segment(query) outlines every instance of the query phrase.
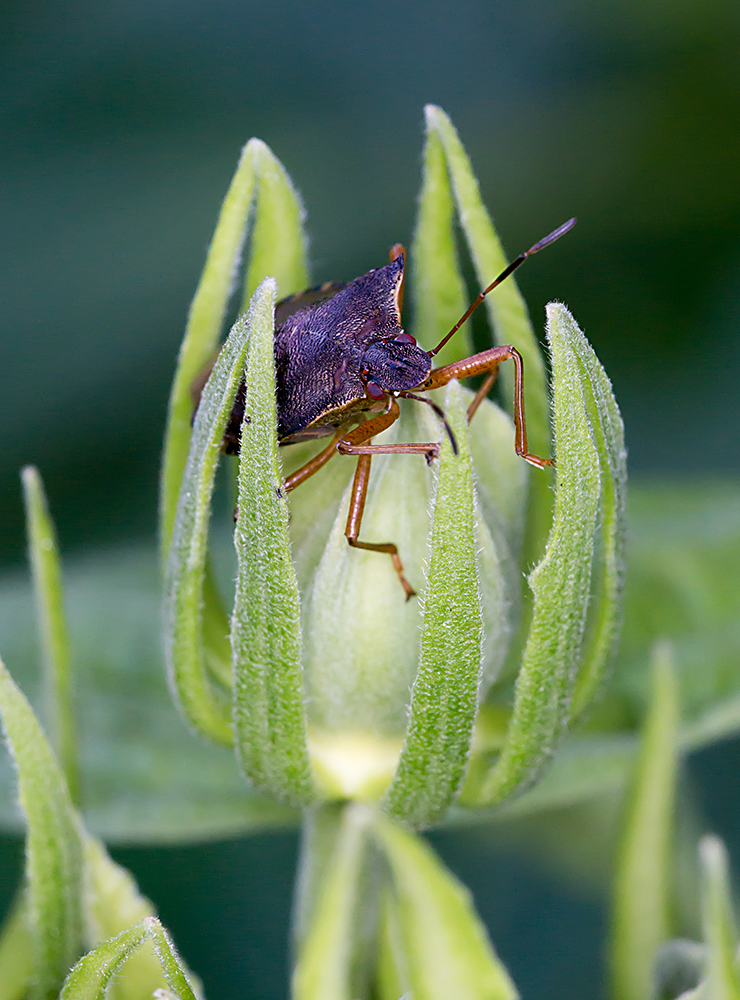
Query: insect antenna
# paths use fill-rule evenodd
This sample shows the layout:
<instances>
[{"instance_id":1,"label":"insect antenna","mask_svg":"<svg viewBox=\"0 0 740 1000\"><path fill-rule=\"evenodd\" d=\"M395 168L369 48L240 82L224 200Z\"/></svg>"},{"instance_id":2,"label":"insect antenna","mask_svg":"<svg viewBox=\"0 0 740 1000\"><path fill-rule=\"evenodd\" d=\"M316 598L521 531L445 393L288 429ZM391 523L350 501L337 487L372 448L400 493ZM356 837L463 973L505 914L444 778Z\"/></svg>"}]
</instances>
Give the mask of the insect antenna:
<instances>
[{"instance_id":1,"label":"insect antenna","mask_svg":"<svg viewBox=\"0 0 740 1000\"><path fill-rule=\"evenodd\" d=\"M493 282L482 290L464 314L434 349L429 352L430 356L435 356L477 308L491 291L501 283L529 257L554 242L571 229L576 223L576 218L572 218L540 240L510 263Z\"/></svg>"},{"instance_id":2,"label":"insect antenna","mask_svg":"<svg viewBox=\"0 0 740 1000\"><path fill-rule=\"evenodd\" d=\"M398 395L404 398L412 399L425 404L432 408L443 424L451 445L454 455L457 456L458 450L455 437L442 408L432 400L415 394L409 391L401 391Z\"/></svg>"}]
</instances>

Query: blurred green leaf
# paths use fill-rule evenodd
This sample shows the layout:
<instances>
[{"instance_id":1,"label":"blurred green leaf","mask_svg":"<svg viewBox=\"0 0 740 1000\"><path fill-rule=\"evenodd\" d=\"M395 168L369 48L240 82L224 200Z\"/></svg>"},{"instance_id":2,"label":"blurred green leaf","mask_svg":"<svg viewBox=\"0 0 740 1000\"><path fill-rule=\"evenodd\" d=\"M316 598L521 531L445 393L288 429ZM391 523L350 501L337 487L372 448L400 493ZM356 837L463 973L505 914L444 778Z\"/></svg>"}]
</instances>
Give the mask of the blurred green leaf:
<instances>
[{"instance_id":1,"label":"blurred green leaf","mask_svg":"<svg viewBox=\"0 0 740 1000\"><path fill-rule=\"evenodd\" d=\"M82 859L77 816L71 802L64 778L29 704L0 661L0 714L7 744L17 769L19 798L27 823L26 850L27 912L31 937L34 976L30 995L37 1000L51 1000L56 997L66 973L80 952L82 944Z\"/></svg>"},{"instance_id":2,"label":"blurred green leaf","mask_svg":"<svg viewBox=\"0 0 740 1000\"><path fill-rule=\"evenodd\" d=\"M430 563L424 597L423 628L418 672L413 684L407 735L394 779L387 793L387 807L392 814L414 825L427 825L444 813L460 785L469 754L476 713L481 661L482 623L474 536L475 522L472 469L467 431L467 399L456 382L449 383L444 409L457 442L458 454L454 455L448 440L443 441L439 464L439 474L433 510Z\"/></svg>"},{"instance_id":3,"label":"blurred green leaf","mask_svg":"<svg viewBox=\"0 0 740 1000\"><path fill-rule=\"evenodd\" d=\"M718 837L705 836L699 844L699 854L702 871L702 920L704 941L707 946L705 982L705 990L708 1000L738 1000L740 996L740 972L737 959L738 945L738 935L731 899L727 854L723 843Z\"/></svg>"},{"instance_id":4,"label":"blurred green leaf","mask_svg":"<svg viewBox=\"0 0 740 1000\"><path fill-rule=\"evenodd\" d=\"M411 993L415 1000L510 1000L518 996L516 989L492 948L483 925L474 910L470 893L440 862L429 847L417 836L388 821L378 818L373 829L391 867L394 894L397 902L398 925L407 966Z\"/></svg>"},{"instance_id":5,"label":"blurred green leaf","mask_svg":"<svg viewBox=\"0 0 740 1000\"><path fill-rule=\"evenodd\" d=\"M315 895L310 906L305 902L297 957L292 979L292 1000L350 1000L354 994L352 988L352 966L354 937L357 927L357 906L363 902L359 895L359 883L366 846L369 812L364 806L348 805L339 815L339 824L331 849L323 861L320 879L314 881Z\"/></svg>"},{"instance_id":6,"label":"blurred green leaf","mask_svg":"<svg viewBox=\"0 0 740 1000\"><path fill-rule=\"evenodd\" d=\"M239 466L238 513L234 539L238 557L238 571L231 634L234 663L234 721L236 749L246 776L253 784L296 803L309 803L315 794L307 748L305 702L301 662L300 606L296 578L290 554L287 501L282 483L278 454L273 335L275 283L269 278L256 290L250 312L251 335L246 376L245 410Z\"/></svg>"},{"instance_id":7,"label":"blurred green leaf","mask_svg":"<svg viewBox=\"0 0 740 1000\"><path fill-rule=\"evenodd\" d=\"M177 841L229 836L267 826L294 825L297 815L288 807L254 792L244 781L232 751L201 740L184 725L168 691L161 657L160 580L154 549L113 550L70 559L65 571L67 605L78 695L83 808L88 828L113 842ZM32 593L25 574L9 574L0 581L0 643L22 684L38 701L37 660ZM0 755L0 826L18 830L22 825L14 807L14 776L5 755Z\"/></svg>"},{"instance_id":8,"label":"blurred green leaf","mask_svg":"<svg viewBox=\"0 0 740 1000\"><path fill-rule=\"evenodd\" d=\"M33 971L33 949L31 935L29 929L26 899L24 892L18 892L14 903L4 919L0 933L0 1000L25 1000Z\"/></svg>"},{"instance_id":9,"label":"blurred green leaf","mask_svg":"<svg viewBox=\"0 0 740 1000\"><path fill-rule=\"evenodd\" d=\"M173 944L159 920L154 917L146 917L141 923L122 932L115 937L103 943L82 958L71 971L59 996L59 1000L106 1000L109 984L124 965L147 940L151 940L165 978L171 990L179 1000L197 1000L188 980Z\"/></svg>"},{"instance_id":10,"label":"blurred green leaf","mask_svg":"<svg viewBox=\"0 0 740 1000\"><path fill-rule=\"evenodd\" d=\"M383 894L381 905L381 913L378 950L378 966L376 972L376 989L380 1000L397 1000L410 991L409 973L403 943L398 901L394 893L388 888Z\"/></svg>"},{"instance_id":11,"label":"blurred green leaf","mask_svg":"<svg viewBox=\"0 0 740 1000\"><path fill-rule=\"evenodd\" d=\"M644 669L644 652L657 635L670 639L676 659L686 745L694 748L740 731L740 591L737 585L737 568L740 563L740 483L729 479L702 483L645 483L630 489L628 512L630 545L623 631L613 673L604 697L591 713L590 725L633 729L647 699L647 680Z\"/></svg>"},{"instance_id":12,"label":"blurred green leaf","mask_svg":"<svg viewBox=\"0 0 740 1000\"><path fill-rule=\"evenodd\" d=\"M36 598L37 618L41 639L44 687L45 714L50 730L50 737L59 758L73 803L79 800L78 755L69 644L64 608L64 598L60 563L55 530L49 511L42 481L37 469L29 465L21 471L26 513L28 545Z\"/></svg>"},{"instance_id":13,"label":"blurred green leaf","mask_svg":"<svg viewBox=\"0 0 740 1000\"><path fill-rule=\"evenodd\" d=\"M675 673L670 649L664 645L656 649L653 659L652 703L644 727L631 790L628 798L613 889L610 961L611 969L611 991L615 1000L642 1000L650 994L653 978L653 969L658 947L670 937L671 880L673 872L671 849L673 837L678 751L677 741L679 717Z\"/></svg>"}]
</instances>

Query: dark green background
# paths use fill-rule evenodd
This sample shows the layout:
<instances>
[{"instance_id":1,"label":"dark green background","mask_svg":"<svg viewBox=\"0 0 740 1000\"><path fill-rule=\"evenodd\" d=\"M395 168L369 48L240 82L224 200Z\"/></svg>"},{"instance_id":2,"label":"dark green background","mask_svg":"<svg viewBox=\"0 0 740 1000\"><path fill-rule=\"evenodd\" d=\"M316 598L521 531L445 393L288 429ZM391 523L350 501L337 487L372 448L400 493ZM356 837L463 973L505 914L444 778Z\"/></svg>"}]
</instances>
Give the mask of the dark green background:
<instances>
[{"instance_id":1,"label":"dark green background","mask_svg":"<svg viewBox=\"0 0 740 1000\"><path fill-rule=\"evenodd\" d=\"M153 537L160 442L173 359L219 206L244 141L257 134L274 149L300 188L308 211L314 278L346 280L384 261L390 243L410 240L419 178L423 103L433 101L449 111L464 140L506 247L514 254L574 213L580 220L575 232L519 272L539 329L545 301L555 297L569 304L611 374L625 416L633 471L696 477L740 466L740 58L740 8L735 0L492 2L241 3L222 0L38 3L22 0L0 8L0 219L4 260L0 274L0 562L11 564L24 556L17 470L26 461L40 465L66 551L124 537ZM126 855L215 997L278 997L283 989L282 949L295 841L262 837L206 850ZM478 900L526 998L595 996L600 916L483 848L463 848L447 834L445 854L461 874L482 886ZM213 929L221 909L238 922L220 947ZM717 823L729 837L737 826L736 811ZM191 883L195 867L214 876L204 887ZM203 953L216 952L210 972Z\"/></svg>"}]
</instances>

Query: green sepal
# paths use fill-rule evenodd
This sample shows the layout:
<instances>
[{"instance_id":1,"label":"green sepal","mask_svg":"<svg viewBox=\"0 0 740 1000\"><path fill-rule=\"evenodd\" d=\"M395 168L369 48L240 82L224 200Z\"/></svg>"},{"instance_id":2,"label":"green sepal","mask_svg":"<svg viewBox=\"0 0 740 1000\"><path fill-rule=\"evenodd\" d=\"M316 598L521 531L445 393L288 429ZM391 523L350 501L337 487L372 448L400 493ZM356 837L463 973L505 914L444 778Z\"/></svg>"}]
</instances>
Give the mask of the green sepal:
<instances>
[{"instance_id":1,"label":"green sepal","mask_svg":"<svg viewBox=\"0 0 740 1000\"><path fill-rule=\"evenodd\" d=\"M247 232L247 226L255 185L254 145L259 141L253 139L244 147L234 176L223 203L196 294L191 304L170 396L160 488L160 541L162 560L166 564L174 528L177 503L190 446L193 405L191 385L216 351Z\"/></svg>"},{"instance_id":2,"label":"green sepal","mask_svg":"<svg viewBox=\"0 0 740 1000\"><path fill-rule=\"evenodd\" d=\"M215 477L223 436L244 371L250 334L254 320L254 308L233 327L216 361L203 393L194 424L187 464L182 480L164 585L163 633L165 656L171 687L186 717L197 731L215 741L229 746L232 742L230 708L225 693L211 684L206 667L202 635L202 599L207 564L210 509Z\"/></svg>"},{"instance_id":3,"label":"green sepal","mask_svg":"<svg viewBox=\"0 0 740 1000\"><path fill-rule=\"evenodd\" d=\"M652 697L649 712L645 722L627 805L613 887L610 952L611 993L615 1000L642 1000L650 994L655 960L659 946L671 936L670 918L672 863L672 841L678 760L678 734L679 712L675 673L670 649L662 645L655 650L652 668Z\"/></svg>"},{"instance_id":4,"label":"green sepal","mask_svg":"<svg viewBox=\"0 0 740 1000\"><path fill-rule=\"evenodd\" d=\"M482 620L476 554L476 524L465 393L455 380L448 386L445 409L459 452L455 455L448 439L443 440L439 461L439 475L434 499L430 563L424 597L422 641L418 671L413 684L407 734L393 781L386 795L386 807L391 814L415 826L427 825L445 813L460 785L469 754L476 714L481 661Z\"/></svg>"},{"instance_id":5,"label":"green sepal","mask_svg":"<svg viewBox=\"0 0 740 1000\"><path fill-rule=\"evenodd\" d=\"M582 334L564 306L548 306L548 337L551 350L554 384L553 400L555 437L557 442L556 497L553 525L543 558L528 579L534 598L532 621L516 686L514 709L500 756L483 787L479 804L496 804L536 780L567 728L575 685L583 660L584 635L591 594L596 527L603 496L614 470L607 462L602 466L596 440L618 436L611 423L622 421L609 393L607 402L593 391L593 372L600 366ZM601 593L600 599L606 606L599 612L602 622L619 615L616 594ZM591 355L588 366L581 360L587 351ZM601 664L592 674L601 674Z\"/></svg>"},{"instance_id":6,"label":"green sepal","mask_svg":"<svg viewBox=\"0 0 740 1000\"><path fill-rule=\"evenodd\" d=\"M723 842L715 836L704 836L699 845L699 855L702 875L701 900L703 936L707 947L705 979L701 993L708 1000L740 1000L740 970L738 966L738 932L732 905L727 853Z\"/></svg>"},{"instance_id":7,"label":"green sepal","mask_svg":"<svg viewBox=\"0 0 740 1000\"><path fill-rule=\"evenodd\" d=\"M622 419L609 379L595 354L570 315L562 306L548 305L548 323L571 324L570 344L581 368L584 399L600 466L601 491L598 536L599 559L594 577L594 604L589 613L589 631L574 695L572 714L576 716L588 707L601 687L617 645L621 623L625 574L627 461Z\"/></svg>"},{"instance_id":8,"label":"green sepal","mask_svg":"<svg viewBox=\"0 0 740 1000\"><path fill-rule=\"evenodd\" d=\"M414 307L414 336L427 351L433 349L464 313L468 305L468 294L460 269L454 227L455 209L443 145L437 133L428 128L423 154L423 173L415 230L410 255L410 270ZM469 324L465 324L458 335L451 340L435 358L435 364L441 366L473 352Z\"/></svg>"},{"instance_id":9,"label":"green sepal","mask_svg":"<svg viewBox=\"0 0 740 1000\"><path fill-rule=\"evenodd\" d=\"M359 894L360 880L367 848L367 828L371 813L366 807L355 804L345 807L339 815L332 806L328 807L338 819L338 828L321 864L320 877L313 887L313 899L309 903L304 900L296 962L292 978L292 1000L350 1000L355 995L352 983L354 950L359 908L363 902Z\"/></svg>"},{"instance_id":10,"label":"green sepal","mask_svg":"<svg viewBox=\"0 0 740 1000\"><path fill-rule=\"evenodd\" d=\"M56 749L72 800L79 801L79 769L71 671L71 660L64 601L61 568L56 534L40 475L36 467L26 466L21 473L26 514L28 544L36 602L37 622L41 640L43 669L44 705L52 743Z\"/></svg>"},{"instance_id":11,"label":"green sepal","mask_svg":"<svg viewBox=\"0 0 740 1000\"><path fill-rule=\"evenodd\" d=\"M26 907L32 946L34 976L29 995L34 1000L51 1000L56 997L66 973L80 953L82 946L82 873L83 865L78 818L71 801L64 777L28 702L14 683L4 665L0 661L0 713L7 745L17 768L19 801L26 818Z\"/></svg>"},{"instance_id":12,"label":"green sepal","mask_svg":"<svg viewBox=\"0 0 740 1000\"><path fill-rule=\"evenodd\" d=\"M257 179L257 189L248 266L243 295L242 310L246 310L257 287L268 276L276 280L278 297L282 298L304 290L308 287L307 242L304 230L305 210L285 168L265 143L258 139L252 139L249 143Z\"/></svg>"},{"instance_id":13,"label":"green sepal","mask_svg":"<svg viewBox=\"0 0 740 1000\"><path fill-rule=\"evenodd\" d=\"M504 269L508 262L489 214L482 200L478 183L466 152L451 121L442 109L428 104L425 109L427 133L436 135L442 145L462 231L471 255L480 289L490 284ZM485 304L496 343L514 346L522 356L524 364L524 398L530 451L544 458L550 454L549 410L545 367L525 302L514 279L510 277L486 297ZM527 557L530 561L539 556L551 518L552 500L548 475L531 476L527 523ZM502 365L500 377L510 408L513 400L513 374L509 365Z\"/></svg>"},{"instance_id":14,"label":"green sepal","mask_svg":"<svg viewBox=\"0 0 740 1000\"><path fill-rule=\"evenodd\" d=\"M139 923L98 946L79 961L70 973L59 996L59 1000L106 1000L110 983L122 968L147 941L151 941L165 979L172 993L180 1000L197 1000L176 950L164 927L156 917L149 916Z\"/></svg>"},{"instance_id":15,"label":"green sepal","mask_svg":"<svg viewBox=\"0 0 740 1000\"><path fill-rule=\"evenodd\" d=\"M306 240L303 227L304 213L300 200L282 164L262 141L252 138L244 148L237 169L223 204L196 295L191 306L170 397L160 489L160 544L162 560L166 564L174 528L177 499L185 470L191 435L191 420L194 404L191 387L216 352L251 219L252 231L248 272L245 279L244 309L257 283L269 275L275 277L282 295L289 295L306 287L308 283ZM224 638L228 633L228 619L217 589L208 585L211 571L207 567L203 596L203 641L207 664L217 681L230 688L229 663Z\"/></svg>"},{"instance_id":16,"label":"green sepal","mask_svg":"<svg viewBox=\"0 0 740 1000\"><path fill-rule=\"evenodd\" d=\"M393 945L402 948L405 961L396 959L396 969L406 968L410 992L415 1000L512 1000L519 994L492 947L484 927L474 909L470 893L441 863L422 839L390 821L377 818L373 830L390 866L396 918L394 923L401 938Z\"/></svg>"},{"instance_id":17,"label":"green sepal","mask_svg":"<svg viewBox=\"0 0 740 1000\"><path fill-rule=\"evenodd\" d=\"M273 335L275 282L267 278L255 292L250 310L251 337L246 375L245 413L241 436L238 490L238 515L234 537L238 560L238 571L231 631L234 683L233 716L236 748L245 775L255 785L296 803L308 803L315 795L307 746L301 654L300 611L298 588L290 553L288 505L281 476L278 454Z\"/></svg>"},{"instance_id":18,"label":"green sepal","mask_svg":"<svg viewBox=\"0 0 740 1000\"><path fill-rule=\"evenodd\" d=\"M156 916L152 903L140 893L138 886L130 873L112 860L101 842L87 835L83 837L85 886L84 899L85 938L87 948L94 949L117 938L119 934ZM108 987L105 1000L133 1000L152 995L155 990L170 985L155 949L145 946L128 954L125 975L115 978ZM191 973L184 969L198 996L200 990ZM104 949L102 954L114 954L116 949ZM89 969L94 964L91 959L87 964Z\"/></svg>"},{"instance_id":19,"label":"green sepal","mask_svg":"<svg viewBox=\"0 0 740 1000\"><path fill-rule=\"evenodd\" d=\"M177 499L186 464L191 433L192 400L191 386L217 348L245 242L256 188L257 199L244 309L256 284L268 275L276 277L281 294L289 295L307 285L306 243L303 227L304 213L297 195L281 163L261 140L253 138L243 148L237 169L223 203L196 294L191 305L170 397L161 482L160 505L160 533L162 557L166 562L174 526Z\"/></svg>"}]
</instances>

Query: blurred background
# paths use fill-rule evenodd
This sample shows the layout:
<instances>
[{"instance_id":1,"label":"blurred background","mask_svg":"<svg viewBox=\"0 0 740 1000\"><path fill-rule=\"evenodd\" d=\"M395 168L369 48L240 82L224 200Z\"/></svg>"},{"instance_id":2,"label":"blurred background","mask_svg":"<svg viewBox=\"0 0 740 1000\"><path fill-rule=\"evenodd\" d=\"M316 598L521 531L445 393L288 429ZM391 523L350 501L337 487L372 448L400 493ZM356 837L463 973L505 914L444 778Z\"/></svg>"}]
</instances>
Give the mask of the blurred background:
<instances>
[{"instance_id":1,"label":"blurred background","mask_svg":"<svg viewBox=\"0 0 740 1000\"><path fill-rule=\"evenodd\" d=\"M740 8L736 1L552 0L367 3L210 0L6 1L0 9L0 219L4 244L0 274L0 565L13 567L25 556L18 471L28 461L42 469L65 552L106 542L154 537L160 443L174 358L220 204L245 141L256 134L283 160L307 208L314 280L347 280L384 262L390 244L411 239L419 181L424 102L438 103L453 117L507 250L513 256L571 215L580 217L576 231L518 272L537 328L542 329L544 303L553 297L567 302L607 367L624 413L633 473L691 478L738 473L740 463ZM199 865L217 873L209 889L182 887L194 864L185 848L151 861L126 854L192 962L219 997L284 995L283 946L296 841L287 835L209 847ZM590 996L597 991L599 912L540 883L539 896L508 863L450 841L448 860L470 881L493 881L479 903L525 996ZM221 905L242 922L208 974L203 966L210 945L202 929ZM237 860L259 903L275 909L254 928L247 890L224 902L223 873L233 874ZM560 987L552 979L559 958L567 967ZM178 926L189 906L196 931ZM229 993L231 971L247 985ZM567 970L580 970L577 991ZM581 920L562 925L565 911Z\"/></svg>"}]
</instances>

